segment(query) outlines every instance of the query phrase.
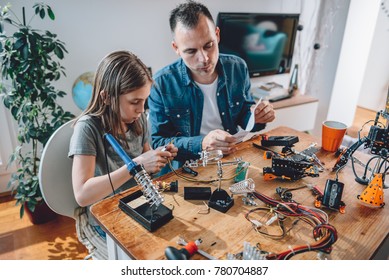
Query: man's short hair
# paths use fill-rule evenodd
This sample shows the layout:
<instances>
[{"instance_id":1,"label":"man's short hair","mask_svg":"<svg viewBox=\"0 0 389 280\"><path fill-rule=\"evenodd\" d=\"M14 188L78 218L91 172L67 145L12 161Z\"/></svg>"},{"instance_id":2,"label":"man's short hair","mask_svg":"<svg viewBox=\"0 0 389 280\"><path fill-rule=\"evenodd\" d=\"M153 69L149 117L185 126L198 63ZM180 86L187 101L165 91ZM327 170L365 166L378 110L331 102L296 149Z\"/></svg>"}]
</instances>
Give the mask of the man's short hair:
<instances>
[{"instance_id":1,"label":"man's short hair","mask_svg":"<svg viewBox=\"0 0 389 280\"><path fill-rule=\"evenodd\" d=\"M174 33L176 27L178 22L180 22L186 27L191 29L197 26L199 19L199 17L201 14L205 16L213 23L214 23L212 16L207 7L200 3L190 0L185 3L179 4L176 8L171 11L169 20L170 26L172 33Z\"/></svg>"}]
</instances>

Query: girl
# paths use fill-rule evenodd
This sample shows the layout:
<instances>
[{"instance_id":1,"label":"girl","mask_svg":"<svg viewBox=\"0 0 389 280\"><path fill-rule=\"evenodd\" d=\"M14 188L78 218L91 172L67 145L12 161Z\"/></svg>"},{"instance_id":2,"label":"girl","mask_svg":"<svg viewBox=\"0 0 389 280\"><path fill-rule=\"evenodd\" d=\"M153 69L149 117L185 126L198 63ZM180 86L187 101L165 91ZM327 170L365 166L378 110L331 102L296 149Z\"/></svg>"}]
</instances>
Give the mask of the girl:
<instances>
[{"instance_id":1,"label":"girl","mask_svg":"<svg viewBox=\"0 0 389 280\"><path fill-rule=\"evenodd\" d=\"M177 153L177 149L172 143L162 149L152 150L149 145L149 132L144 107L146 100L149 95L152 82L150 74L146 66L132 53L125 51L117 51L107 55L100 63L95 75L92 98L84 112L75 120L74 131L70 144L69 157L73 157L72 179L73 187L76 200L81 207L88 206L112 194L113 190L119 192L136 184L123 162L110 145L103 138L104 133L110 133L117 139L130 158L138 164L143 164L145 169L149 173L159 172L167 163L169 159L173 159ZM105 236L94 220L89 216L89 221L101 235Z\"/></svg>"}]
</instances>

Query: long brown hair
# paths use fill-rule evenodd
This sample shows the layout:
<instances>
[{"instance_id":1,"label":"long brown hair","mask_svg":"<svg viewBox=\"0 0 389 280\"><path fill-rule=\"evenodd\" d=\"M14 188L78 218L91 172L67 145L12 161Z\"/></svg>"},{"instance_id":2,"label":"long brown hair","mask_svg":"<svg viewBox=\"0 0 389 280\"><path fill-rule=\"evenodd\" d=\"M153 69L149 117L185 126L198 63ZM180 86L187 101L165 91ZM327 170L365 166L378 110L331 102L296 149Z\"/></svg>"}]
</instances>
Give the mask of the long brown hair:
<instances>
[{"instance_id":1,"label":"long brown hair","mask_svg":"<svg viewBox=\"0 0 389 280\"><path fill-rule=\"evenodd\" d=\"M99 64L94 79L94 83L92 97L87 107L76 120L76 123L83 115L89 115L100 119L105 133L110 133L117 138L121 135L126 134L121 125L121 119L119 101L119 96L136 90L144 86L149 82L152 82L152 78L148 69L138 57L129 51L115 51L105 56ZM138 120L130 125L128 128L140 136L143 132ZM99 93L104 92L103 96Z\"/></svg>"}]
</instances>

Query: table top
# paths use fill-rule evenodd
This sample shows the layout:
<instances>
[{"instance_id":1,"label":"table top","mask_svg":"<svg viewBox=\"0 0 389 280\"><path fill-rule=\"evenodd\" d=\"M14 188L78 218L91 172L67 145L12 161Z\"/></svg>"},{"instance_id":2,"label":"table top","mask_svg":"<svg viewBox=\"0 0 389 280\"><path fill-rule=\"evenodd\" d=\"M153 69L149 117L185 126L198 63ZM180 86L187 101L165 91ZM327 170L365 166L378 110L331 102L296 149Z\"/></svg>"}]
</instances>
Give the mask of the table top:
<instances>
[{"instance_id":1,"label":"table top","mask_svg":"<svg viewBox=\"0 0 389 280\"><path fill-rule=\"evenodd\" d=\"M165 259L164 250L169 246L181 248L177 243L180 236L189 242L201 238L203 242L199 245L200 249L219 259L226 259L227 253L235 254L241 252L245 241L253 245L258 244L262 250L275 253L284 252L295 246L315 243L312 226L302 222L295 225L291 231L284 237L278 240L273 239L260 234L253 229L252 224L243 216L254 206L248 206L243 203L241 196L234 195L234 206L225 213L220 212L211 208L208 214L202 214L205 207L205 202L198 200L184 200L183 194L184 186L211 186L213 191L218 186L201 183L191 182L179 178L172 172L157 179L168 182L178 180L178 193L170 192L163 192L165 206L173 209L174 218L154 232L150 232L124 212L118 207L119 199L125 197L140 188L136 187L98 202L91 207L91 213L109 236L131 257L138 259ZM338 173L339 181L344 183L342 199L346 205L345 214L325 207L320 208L328 214L329 223L335 227L339 238L334 245L331 254L325 256L330 259L370 259L388 234L389 218L389 211L388 206L381 208L372 208L359 203L357 196L367 187L356 183L350 162ZM237 153L224 158L223 161L231 160L235 157L242 157L243 161L250 162L248 177L254 179L256 191L276 199L280 199L275 192L276 187L292 188L307 185L316 185L323 192L327 179L335 179L335 173L331 171L336 161L335 155L321 150L316 154L326 167L319 177L306 177L293 182L278 180L265 181L263 177L263 167L271 167L271 160L263 157L264 151L253 147L253 143L259 144L259 138L239 144ZM266 133L267 135L288 136L293 135L299 137L299 141L294 147L298 152L306 149L311 143L319 141L315 137L286 127L280 127ZM293 199L299 203L314 208L315 197L307 187L292 192ZM217 166L210 166L195 168L200 173L196 178L205 180L217 178ZM317 251L293 255L292 259L317 259ZM237 166L224 166L223 171L223 178L230 178L235 172ZM275 223L265 228L270 234L280 234L279 229ZM354 156L365 162L371 157L365 153L355 152ZM266 222L272 216L264 211L256 216ZM222 182L222 188L228 192L233 180ZM191 259L203 259L202 255L196 254ZM257 200L258 208L266 205L262 202ZM389 199L389 192L385 191L385 201ZM357 171L361 174L362 167L356 165ZM271 147L275 150L282 147ZM182 174L181 168L178 173Z\"/></svg>"}]
</instances>

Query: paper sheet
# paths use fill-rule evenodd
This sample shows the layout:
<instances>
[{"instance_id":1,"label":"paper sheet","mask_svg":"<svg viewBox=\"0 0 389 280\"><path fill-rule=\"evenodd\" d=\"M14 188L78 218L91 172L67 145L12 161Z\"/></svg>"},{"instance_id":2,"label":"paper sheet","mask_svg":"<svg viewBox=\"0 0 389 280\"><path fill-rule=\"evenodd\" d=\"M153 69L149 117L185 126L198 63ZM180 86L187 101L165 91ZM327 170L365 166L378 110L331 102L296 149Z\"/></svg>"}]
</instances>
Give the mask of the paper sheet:
<instances>
[{"instance_id":1,"label":"paper sheet","mask_svg":"<svg viewBox=\"0 0 389 280\"><path fill-rule=\"evenodd\" d=\"M260 98L258 102L256 104L253 110L252 111L250 118L246 126L245 130L247 131L251 131L253 129L255 122L255 111L258 106L262 101L262 98Z\"/></svg>"},{"instance_id":2,"label":"paper sheet","mask_svg":"<svg viewBox=\"0 0 389 280\"><path fill-rule=\"evenodd\" d=\"M260 135L260 132L251 132L243 130L240 130L240 131L232 136L237 139L237 143L239 143L247 141L251 139L256 136Z\"/></svg>"}]
</instances>

